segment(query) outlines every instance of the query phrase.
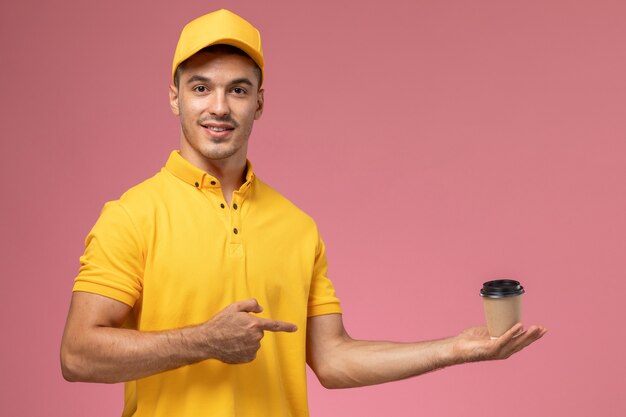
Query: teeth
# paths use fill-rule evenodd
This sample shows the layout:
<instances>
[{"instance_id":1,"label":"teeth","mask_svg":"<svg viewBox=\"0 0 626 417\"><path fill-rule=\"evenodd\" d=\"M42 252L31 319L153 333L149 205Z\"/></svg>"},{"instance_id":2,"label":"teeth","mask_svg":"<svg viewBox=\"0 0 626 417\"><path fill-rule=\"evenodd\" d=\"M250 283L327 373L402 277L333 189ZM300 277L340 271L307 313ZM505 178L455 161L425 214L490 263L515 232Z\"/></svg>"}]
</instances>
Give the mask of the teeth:
<instances>
[{"instance_id":1,"label":"teeth","mask_svg":"<svg viewBox=\"0 0 626 417\"><path fill-rule=\"evenodd\" d=\"M221 132L227 130L226 128L216 127L209 126L209 130L215 131L217 132Z\"/></svg>"}]
</instances>

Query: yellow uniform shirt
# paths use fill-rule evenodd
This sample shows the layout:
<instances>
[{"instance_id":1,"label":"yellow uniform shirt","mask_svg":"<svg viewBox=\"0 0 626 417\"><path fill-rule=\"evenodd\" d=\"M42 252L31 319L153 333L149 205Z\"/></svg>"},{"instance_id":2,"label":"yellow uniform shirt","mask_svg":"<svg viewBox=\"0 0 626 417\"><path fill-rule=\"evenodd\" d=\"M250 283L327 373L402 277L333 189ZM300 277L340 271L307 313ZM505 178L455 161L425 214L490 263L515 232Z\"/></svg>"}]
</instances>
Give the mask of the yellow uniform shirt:
<instances>
[{"instance_id":1,"label":"yellow uniform shirt","mask_svg":"<svg viewBox=\"0 0 626 417\"><path fill-rule=\"evenodd\" d=\"M256 359L249 364L229 365L216 360L209 360L127 383L124 416L145 417L308 416L305 362L306 317L341 312L333 287L327 276L327 263L323 244L314 221L277 192L257 178L248 164L246 182L233 195L231 206L226 205L218 180L184 160L177 151L172 153L165 167L153 177L129 190L118 200L106 204L98 221L88 236L79 274L73 290L95 293L115 299L133 307L128 326L143 331L155 331L178 328L204 322L233 302L255 297L264 309L260 316L294 323L299 327L296 333L266 333Z\"/></svg>"}]
</instances>

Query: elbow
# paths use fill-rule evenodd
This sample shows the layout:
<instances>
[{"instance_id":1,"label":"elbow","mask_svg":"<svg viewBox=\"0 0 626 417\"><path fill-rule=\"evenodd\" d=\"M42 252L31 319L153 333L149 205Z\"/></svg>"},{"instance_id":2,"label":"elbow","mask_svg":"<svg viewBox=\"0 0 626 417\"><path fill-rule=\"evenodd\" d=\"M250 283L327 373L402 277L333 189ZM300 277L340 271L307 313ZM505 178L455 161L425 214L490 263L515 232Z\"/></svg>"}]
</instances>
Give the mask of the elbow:
<instances>
[{"instance_id":1,"label":"elbow","mask_svg":"<svg viewBox=\"0 0 626 417\"><path fill-rule=\"evenodd\" d=\"M62 375L65 380L69 382L86 382L87 378L81 370L80 362L81 364L80 356L72 352L69 346L64 342L61 347L60 358L60 362Z\"/></svg>"},{"instance_id":2,"label":"elbow","mask_svg":"<svg viewBox=\"0 0 626 417\"><path fill-rule=\"evenodd\" d=\"M335 389L339 388L339 387L336 380L331 375L325 371L323 371L320 369L315 369L314 371L316 375L318 380L323 387L327 389Z\"/></svg>"},{"instance_id":3,"label":"elbow","mask_svg":"<svg viewBox=\"0 0 626 417\"><path fill-rule=\"evenodd\" d=\"M69 382L93 382L92 376L89 371L89 367L85 365L84 359L65 344L61 345L60 359L61 371L64 379Z\"/></svg>"},{"instance_id":4,"label":"elbow","mask_svg":"<svg viewBox=\"0 0 626 417\"><path fill-rule=\"evenodd\" d=\"M69 382L77 382L81 381L81 379L73 360L70 355L62 350L60 359L61 365L61 369L62 375L65 380Z\"/></svg>"},{"instance_id":5,"label":"elbow","mask_svg":"<svg viewBox=\"0 0 626 417\"><path fill-rule=\"evenodd\" d=\"M333 364L327 363L326 364L317 366L313 369L321 385L327 389L341 389L362 386L359 383L349 376L348 372L332 365Z\"/></svg>"},{"instance_id":6,"label":"elbow","mask_svg":"<svg viewBox=\"0 0 626 417\"><path fill-rule=\"evenodd\" d=\"M62 366L62 375L64 379L68 382L83 382L78 376L77 374L72 372L67 368Z\"/></svg>"},{"instance_id":7,"label":"elbow","mask_svg":"<svg viewBox=\"0 0 626 417\"><path fill-rule=\"evenodd\" d=\"M335 384L331 375L329 375L327 371L317 368L313 369L315 374L316 375L318 380L323 387L327 389L334 389L336 388L336 384Z\"/></svg>"},{"instance_id":8,"label":"elbow","mask_svg":"<svg viewBox=\"0 0 626 417\"><path fill-rule=\"evenodd\" d=\"M125 380L106 373L102 366L98 366L98 362L94 359L77 351L73 351L65 347L62 347L60 356L61 372L64 379L69 382L105 383L109 384L121 382L125 382Z\"/></svg>"},{"instance_id":9,"label":"elbow","mask_svg":"<svg viewBox=\"0 0 626 417\"><path fill-rule=\"evenodd\" d=\"M322 375L318 374L317 376L320 383L324 388L329 389L340 389L351 388L356 387L361 385L353 382L348 379L342 378L335 375Z\"/></svg>"},{"instance_id":10,"label":"elbow","mask_svg":"<svg viewBox=\"0 0 626 417\"><path fill-rule=\"evenodd\" d=\"M350 388L351 386L346 384L342 384L340 380L334 378L320 377L318 375L318 379L323 387L327 389L337 389Z\"/></svg>"}]
</instances>

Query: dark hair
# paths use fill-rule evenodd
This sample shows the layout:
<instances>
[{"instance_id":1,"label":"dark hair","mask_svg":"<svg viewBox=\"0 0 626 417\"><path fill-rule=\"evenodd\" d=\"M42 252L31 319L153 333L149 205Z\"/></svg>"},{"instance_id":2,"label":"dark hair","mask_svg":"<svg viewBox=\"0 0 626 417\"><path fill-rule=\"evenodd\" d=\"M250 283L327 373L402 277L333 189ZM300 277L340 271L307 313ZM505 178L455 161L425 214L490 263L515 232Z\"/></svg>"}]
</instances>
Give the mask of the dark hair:
<instances>
[{"instance_id":1,"label":"dark hair","mask_svg":"<svg viewBox=\"0 0 626 417\"><path fill-rule=\"evenodd\" d=\"M222 44L217 44L219 45L214 45L204 48L197 52L198 53L208 52L212 53L216 53L229 54L243 56L249 58L253 62L255 66L254 71L259 83L259 87L260 89L261 77L262 71L257 64L245 52L240 49L230 45ZM176 87L178 87L181 74L188 59L180 63L176 69L174 79L174 83Z\"/></svg>"}]
</instances>

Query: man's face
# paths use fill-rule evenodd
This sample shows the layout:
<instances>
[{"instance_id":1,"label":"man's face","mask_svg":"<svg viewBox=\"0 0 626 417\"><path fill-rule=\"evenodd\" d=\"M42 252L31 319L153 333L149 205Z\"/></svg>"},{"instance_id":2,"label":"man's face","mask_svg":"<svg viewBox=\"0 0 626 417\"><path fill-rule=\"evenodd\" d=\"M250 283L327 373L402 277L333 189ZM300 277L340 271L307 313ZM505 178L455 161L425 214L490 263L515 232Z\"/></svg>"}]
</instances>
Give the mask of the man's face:
<instances>
[{"instance_id":1,"label":"man's face","mask_svg":"<svg viewBox=\"0 0 626 417\"><path fill-rule=\"evenodd\" d=\"M174 114L179 115L182 129L181 146L181 155L199 167L209 166L214 162L230 160L239 166L245 164L248 140L254 121L260 118L263 108L263 90L259 90L259 82L253 61L245 56L216 52L199 52L186 61L179 79L178 87L170 86L170 105Z\"/></svg>"}]
</instances>

